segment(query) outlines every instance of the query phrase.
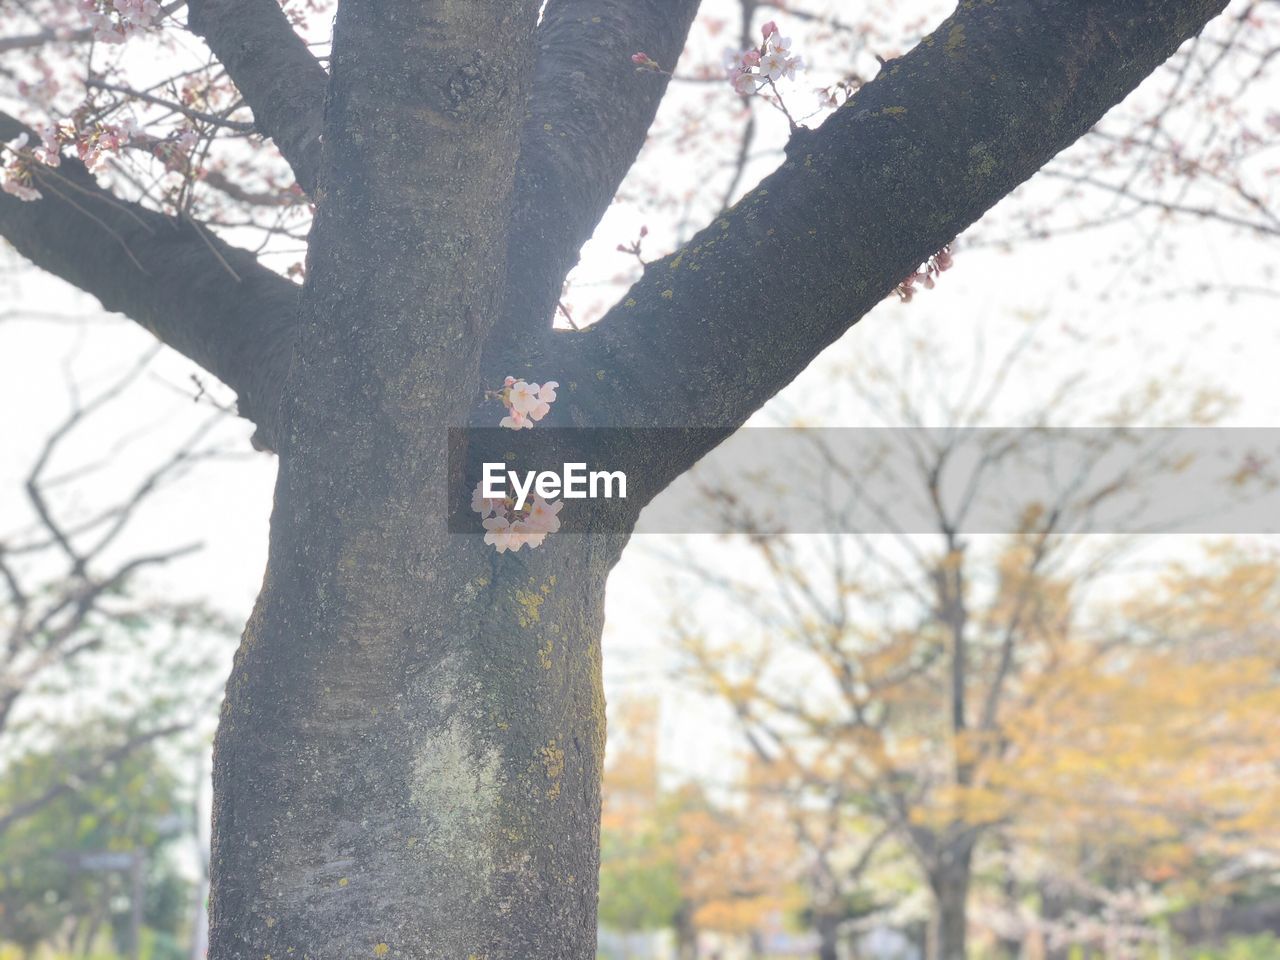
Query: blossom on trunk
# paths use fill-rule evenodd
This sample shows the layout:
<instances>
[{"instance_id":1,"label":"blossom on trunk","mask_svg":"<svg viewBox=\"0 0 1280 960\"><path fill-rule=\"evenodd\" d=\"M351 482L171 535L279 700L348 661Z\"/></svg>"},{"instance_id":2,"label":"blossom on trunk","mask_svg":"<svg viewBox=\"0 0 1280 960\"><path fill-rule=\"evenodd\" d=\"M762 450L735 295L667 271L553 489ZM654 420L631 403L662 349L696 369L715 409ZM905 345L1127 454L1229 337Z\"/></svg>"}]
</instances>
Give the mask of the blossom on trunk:
<instances>
[{"instance_id":1,"label":"blossom on trunk","mask_svg":"<svg viewBox=\"0 0 1280 960\"><path fill-rule=\"evenodd\" d=\"M503 387L496 391L486 391L486 396L500 400L509 413L500 420L499 426L514 430L531 429L535 422L542 420L550 411L550 407L557 397L558 381L549 381L543 384L533 383L509 376L504 379Z\"/></svg>"},{"instance_id":2,"label":"blossom on trunk","mask_svg":"<svg viewBox=\"0 0 1280 960\"><path fill-rule=\"evenodd\" d=\"M548 501L536 495L523 508L517 509L513 500L483 497L483 484L477 484L472 495L472 509L481 516L481 524L485 531L484 544L495 547L498 553L517 552L524 546L534 549L541 545L548 534L558 532L560 528L559 512L564 504L560 501Z\"/></svg>"}]
</instances>

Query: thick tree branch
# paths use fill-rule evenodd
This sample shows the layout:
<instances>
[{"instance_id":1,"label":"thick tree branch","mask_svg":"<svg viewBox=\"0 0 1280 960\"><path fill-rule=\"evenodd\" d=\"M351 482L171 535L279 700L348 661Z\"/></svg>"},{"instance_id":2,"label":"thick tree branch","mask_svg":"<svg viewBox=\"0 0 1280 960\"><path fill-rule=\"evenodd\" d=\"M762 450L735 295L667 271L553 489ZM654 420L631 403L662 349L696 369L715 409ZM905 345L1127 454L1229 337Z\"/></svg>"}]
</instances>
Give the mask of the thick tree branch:
<instances>
[{"instance_id":1,"label":"thick tree branch","mask_svg":"<svg viewBox=\"0 0 1280 960\"><path fill-rule=\"evenodd\" d=\"M299 184L308 194L314 190L320 159L320 145L327 74L303 41L293 30L279 4L271 0L191 0L189 7L189 28L203 39L224 66L252 111L258 128L273 141L292 168Z\"/></svg>"},{"instance_id":2,"label":"thick tree branch","mask_svg":"<svg viewBox=\"0 0 1280 960\"><path fill-rule=\"evenodd\" d=\"M889 65L817 131L802 131L792 138L784 165L674 255L649 265L644 276L600 323L580 334L567 334L578 423L586 424L736 428L917 267L1087 130L1225 6L1225 0L1037 0L1023 3L966 2L915 49ZM711 445L704 433L681 450L621 452L656 490L693 464Z\"/></svg>"},{"instance_id":3,"label":"thick tree branch","mask_svg":"<svg viewBox=\"0 0 1280 960\"><path fill-rule=\"evenodd\" d=\"M576 263L581 245L589 239L639 152L670 80L660 72L638 71L630 56L643 50L670 72L682 51L700 0L550 0L537 32L538 58L529 114L523 126L517 184L517 205L509 249L507 321L529 330L549 327L565 276Z\"/></svg>"},{"instance_id":4,"label":"thick tree branch","mask_svg":"<svg viewBox=\"0 0 1280 960\"><path fill-rule=\"evenodd\" d=\"M288 358L299 288L259 264L252 253L230 246L193 221L175 219L119 199L101 188L80 162L65 158L59 168L36 167L37 184L45 199L28 203L0 194L0 235L34 264L96 297L106 309L126 314L164 342L211 372L238 393L241 414L256 421L270 439ZM0 112L0 141L11 139L25 129L18 121Z\"/></svg>"}]
</instances>

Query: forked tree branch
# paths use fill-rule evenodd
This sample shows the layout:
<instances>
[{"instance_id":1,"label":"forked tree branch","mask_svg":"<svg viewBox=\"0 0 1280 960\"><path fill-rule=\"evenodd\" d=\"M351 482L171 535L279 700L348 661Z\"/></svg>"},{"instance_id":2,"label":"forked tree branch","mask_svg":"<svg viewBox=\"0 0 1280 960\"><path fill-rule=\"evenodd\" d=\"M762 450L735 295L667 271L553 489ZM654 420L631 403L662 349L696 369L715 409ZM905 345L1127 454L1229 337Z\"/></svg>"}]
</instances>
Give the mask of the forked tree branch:
<instances>
[{"instance_id":1,"label":"forked tree branch","mask_svg":"<svg viewBox=\"0 0 1280 960\"><path fill-rule=\"evenodd\" d=\"M713 427L730 433L914 270L1088 129L1227 5L1224 0L1035 0L1017 4L965 2L914 50L889 65L816 131L801 131L789 142L785 164L672 256L648 265L644 276L599 323L583 332L555 338L570 344L559 380L574 380L575 421L583 425ZM689 467L712 446L705 434L682 450L631 450L619 452L657 490Z\"/></svg>"},{"instance_id":2,"label":"forked tree branch","mask_svg":"<svg viewBox=\"0 0 1280 960\"><path fill-rule=\"evenodd\" d=\"M523 129L516 189L516 207L509 248L507 326L536 330L549 328L564 280L638 155L668 85L669 76L653 71L638 71L630 55L644 51L667 71L673 70L698 9L699 0L550 0L536 34L538 57L528 118Z\"/></svg>"}]
</instances>

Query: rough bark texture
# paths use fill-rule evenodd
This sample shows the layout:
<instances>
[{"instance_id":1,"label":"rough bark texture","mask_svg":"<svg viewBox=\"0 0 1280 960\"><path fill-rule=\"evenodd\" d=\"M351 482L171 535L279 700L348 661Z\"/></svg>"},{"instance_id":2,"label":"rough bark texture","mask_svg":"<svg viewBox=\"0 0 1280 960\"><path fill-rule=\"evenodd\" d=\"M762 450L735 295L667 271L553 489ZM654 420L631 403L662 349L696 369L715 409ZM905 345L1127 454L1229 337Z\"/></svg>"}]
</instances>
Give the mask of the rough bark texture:
<instances>
[{"instance_id":1,"label":"rough bark texture","mask_svg":"<svg viewBox=\"0 0 1280 960\"><path fill-rule=\"evenodd\" d=\"M566 276L576 263L581 246L589 239L639 152L670 80L663 74L637 70L629 56L643 50L669 70L675 68L700 0L550 0L536 35L539 54L534 96L523 131L517 187L518 204L512 230L508 274L506 324L519 330L538 331L548 329Z\"/></svg>"},{"instance_id":2,"label":"rough bark texture","mask_svg":"<svg viewBox=\"0 0 1280 960\"><path fill-rule=\"evenodd\" d=\"M692 425L730 432L915 267L1083 132L1226 4L1219 0L965 0L951 18L817 130L794 137L785 165L677 254L657 263L599 326L578 335L546 331L553 294L641 142L662 82L615 60L639 49L673 63L693 4L550 1L533 101L536 0L342 0L336 25L306 285L292 329L295 288L193 227L112 199L80 168L66 167L78 190L28 205L0 195L0 232L34 261L131 316L241 391L251 415L265 418L281 455L268 570L230 679L216 746L211 957L215 960L387 957L429 960L589 960L593 955L603 717L599 649L604 582L624 538L552 536L536 553L498 556L476 538L446 531L448 427L471 421L488 373L524 372L563 383L556 422L616 426ZM274 88L261 49L237 40L232 0L200 0L195 19L250 99ZM620 450L613 466L671 480L706 451L706 434L680 448ZM938 876L942 958L963 957L960 887ZM288 116L269 121L266 102L253 108L265 130L288 141Z\"/></svg>"},{"instance_id":3,"label":"rough bark texture","mask_svg":"<svg viewBox=\"0 0 1280 960\"><path fill-rule=\"evenodd\" d=\"M599 653L604 578L619 546L606 540L545 550L530 562L501 562L474 537L450 537L444 530L446 425L462 421L474 397L481 346L493 325L501 293L511 194L537 3L343 4L336 25L318 218L313 231L297 348L288 388L268 573L230 680L216 747L211 957L220 960L272 957L583 958L593 956L603 715Z\"/></svg>"}]
</instances>

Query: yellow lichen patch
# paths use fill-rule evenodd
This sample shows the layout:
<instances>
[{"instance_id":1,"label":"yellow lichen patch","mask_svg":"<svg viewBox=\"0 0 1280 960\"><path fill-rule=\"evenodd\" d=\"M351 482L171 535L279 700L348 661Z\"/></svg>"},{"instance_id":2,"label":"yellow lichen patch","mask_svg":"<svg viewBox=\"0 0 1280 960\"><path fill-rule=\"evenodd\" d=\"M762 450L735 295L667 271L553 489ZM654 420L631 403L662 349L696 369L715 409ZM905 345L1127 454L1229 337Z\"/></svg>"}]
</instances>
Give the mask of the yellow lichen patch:
<instances>
[{"instance_id":1,"label":"yellow lichen patch","mask_svg":"<svg viewBox=\"0 0 1280 960\"><path fill-rule=\"evenodd\" d=\"M966 39L963 25L955 25L950 31L945 46L946 52L950 55L955 55L964 44Z\"/></svg>"},{"instance_id":2,"label":"yellow lichen patch","mask_svg":"<svg viewBox=\"0 0 1280 960\"><path fill-rule=\"evenodd\" d=\"M557 746L556 740L552 739L539 751L546 773L547 778L553 782L546 795L548 799L555 799L560 793L560 778L564 772L565 762L565 752Z\"/></svg>"},{"instance_id":3,"label":"yellow lichen patch","mask_svg":"<svg viewBox=\"0 0 1280 960\"><path fill-rule=\"evenodd\" d=\"M349 879L345 877L339 879L338 884L341 887L346 887L349 883Z\"/></svg>"},{"instance_id":4,"label":"yellow lichen patch","mask_svg":"<svg viewBox=\"0 0 1280 960\"><path fill-rule=\"evenodd\" d=\"M907 108L896 105L883 108L882 113L893 116L901 115L907 113Z\"/></svg>"},{"instance_id":5,"label":"yellow lichen patch","mask_svg":"<svg viewBox=\"0 0 1280 960\"><path fill-rule=\"evenodd\" d=\"M277 921L275 917L267 916L264 921L268 929L273 928Z\"/></svg>"},{"instance_id":6,"label":"yellow lichen patch","mask_svg":"<svg viewBox=\"0 0 1280 960\"><path fill-rule=\"evenodd\" d=\"M520 626L526 628L540 622L540 608L547 598L542 593L518 588L515 593L515 599L520 608L517 619Z\"/></svg>"},{"instance_id":7,"label":"yellow lichen patch","mask_svg":"<svg viewBox=\"0 0 1280 960\"><path fill-rule=\"evenodd\" d=\"M545 670L551 670L553 663L551 655L554 650L554 642L551 638L547 638L544 644L537 650L540 665Z\"/></svg>"},{"instance_id":8,"label":"yellow lichen patch","mask_svg":"<svg viewBox=\"0 0 1280 960\"><path fill-rule=\"evenodd\" d=\"M669 300L673 298L674 294L673 289L665 289L661 294L661 298Z\"/></svg>"},{"instance_id":9,"label":"yellow lichen patch","mask_svg":"<svg viewBox=\"0 0 1280 960\"><path fill-rule=\"evenodd\" d=\"M380 942L374 946L373 951L374 955L381 957L389 953L390 948L388 944L384 942Z\"/></svg>"},{"instance_id":10,"label":"yellow lichen patch","mask_svg":"<svg viewBox=\"0 0 1280 960\"><path fill-rule=\"evenodd\" d=\"M624 302L624 306L629 308L633 308L637 305L637 301L632 297L628 297Z\"/></svg>"},{"instance_id":11,"label":"yellow lichen patch","mask_svg":"<svg viewBox=\"0 0 1280 960\"><path fill-rule=\"evenodd\" d=\"M409 837L406 842L406 848L412 848L416 846L418 842L418 837Z\"/></svg>"}]
</instances>

